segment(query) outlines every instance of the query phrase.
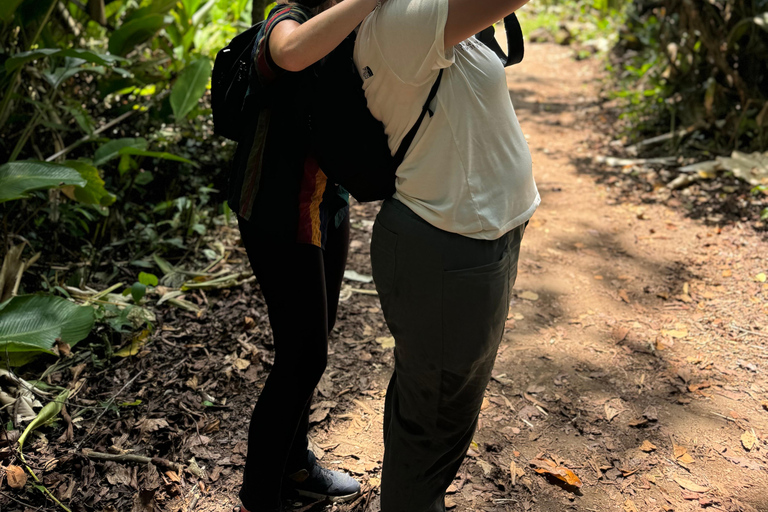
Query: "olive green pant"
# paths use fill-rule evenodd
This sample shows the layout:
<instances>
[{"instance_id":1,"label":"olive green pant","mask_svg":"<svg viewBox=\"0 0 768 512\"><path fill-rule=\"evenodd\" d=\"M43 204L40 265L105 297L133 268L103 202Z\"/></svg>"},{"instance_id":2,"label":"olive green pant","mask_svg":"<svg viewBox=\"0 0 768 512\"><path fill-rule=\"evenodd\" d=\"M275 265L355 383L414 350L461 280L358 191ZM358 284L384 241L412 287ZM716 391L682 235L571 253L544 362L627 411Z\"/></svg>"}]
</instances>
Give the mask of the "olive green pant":
<instances>
[{"instance_id":1,"label":"olive green pant","mask_svg":"<svg viewBox=\"0 0 768 512\"><path fill-rule=\"evenodd\" d=\"M381 512L441 512L445 510L443 495L455 476L471 442L506 320L510 291L516 277L518 256L525 226L519 226L497 240L478 240L440 230L427 223L396 199L388 199L383 205L374 225L371 252L373 274L386 321L395 340L395 368L387 391L384 421L385 448L381 492Z\"/></svg>"}]
</instances>

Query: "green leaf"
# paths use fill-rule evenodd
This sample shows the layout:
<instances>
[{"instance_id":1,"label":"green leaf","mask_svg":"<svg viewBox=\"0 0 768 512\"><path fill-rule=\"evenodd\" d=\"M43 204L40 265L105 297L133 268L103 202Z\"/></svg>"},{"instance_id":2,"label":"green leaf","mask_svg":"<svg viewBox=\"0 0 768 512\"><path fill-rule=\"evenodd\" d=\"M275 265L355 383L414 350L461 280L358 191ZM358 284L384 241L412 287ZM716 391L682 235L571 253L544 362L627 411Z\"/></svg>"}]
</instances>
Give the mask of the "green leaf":
<instances>
[{"instance_id":1,"label":"green leaf","mask_svg":"<svg viewBox=\"0 0 768 512\"><path fill-rule=\"evenodd\" d=\"M74 188L74 197L79 203L103 206L109 206L115 202L116 196L107 191L104 187L105 183L101 177L98 168L81 161L67 161L63 163L76 170L87 182L85 186Z\"/></svg>"},{"instance_id":2,"label":"green leaf","mask_svg":"<svg viewBox=\"0 0 768 512\"><path fill-rule=\"evenodd\" d=\"M211 74L211 64L209 59L205 58L201 58L195 61L182 71L172 89L170 96L170 102L176 119L182 119L195 107L204 93Z\"/></svg>"},{"instance_id":3,"label":"green leaf","mask_svg":"<svg viewBox=\"0 0 768 512\"><path fill-rule=\"evenodd\" d=\"M55 399L44 406L33 421L29 424L20 437L18 441L18 448L21 453L23 450L23 446L27 437L31 432L53 420L61 411L64 404L68 398L70 390L66 389L58 395Z\"/></svg>"},{"instance_id":4,"label":"green leaf","mask_svg":"<svg viewBox=\"0 0 768 512\"><path fill-rule=\"evenodd\" d=\"M761 220L768 220L768 208L765 208L761 213Z\"/></svg>"},{"instance_id":5,"label":"green leaf","mask_svg":"<svg viewBox=\"0 0 768 512\"><path fill-rule=\"evenodd\" d=\"M127 54L137 46L149 40L161 29L173 21L171 17L160 14L150 14L150 15L135 19L123 24L116 30L112 34L109 40L108 48L110 53L123 56Z\"/></svg>"},{"instance_id":6,"label":"green leaf","mask_svg":"<svg viewBox=\"0 0 768 512\"><path fill-rule=\"evenodd\" d=\"M132 147L124 147L118 151L118 155L128 155L150 157L176 161L189 164L197 167L197 164L185 158L165 152L158 152L148 151Z\"/></svg>"},{"instance_id":7,"label":"green leaf","mask_svg":"<svg viewBox=\"0 0 768 512\"><path fill-rule=\"evenodd\" d=\"M116 55L102 54L90 50L80 49L71 49L43 48L19 53L8 59L5 63L6 71L11 72L28 62L46 57L61 57L79 59L83 61L105 66L120 62L130 62L126 59Z\"/></svg>"},{"instance_id":8,"label":"green leaf","mask_svg":"<svg viewBox=\"0 0 768 512\"><path fill-rule=\"evenodd\" d=\"M53 353L52 348L55 344L57 338L71 346L83 339L90 333L95 318L92 307L82 307L60 297L40 295L15 296L3 305L0 317L0 360L11 366L19 366L28 362L40 353Z\"/></svg>"},{"instance_id":9,"label":"green leaf","mask_svg":"<svg viewBox=\"0 0 768 512\"><path fill-rule=\"evenodd\" d=\"M54 188L66 185L86 186L87 182L78 171L69 167L62 165L30 160L10 162L0 166L0 203L16 199L27 198L30 192L36 190Z\"/></svg>"},{"instance_id":10,"label":"green leaf","mask_svg":"<svg viewBox=\"0 0 768 512\"><path fill-rule=\"evenodd\" d=\"M139 282L147 286L158 286L158 279L155 275L150 273L140 272L138 278Z\"/></svg>"},{"instance_id":11,"label":"green leaf","mask_svg":"<svg viewBox=\"0 0 768 512\"><path fill-rule=\"evenodd\" d=\"M0 4L0 20L6 23L11 20L16 10L23 0L3 0Z\"/></svg>"},{"instance_id":12,"label":"green leaf","mask_svg":"<svg viewBox=\"0 0 768 512\"><path fill-rule=\"evenodd\" d=\"M135 303L138 305L146 293L146 285L140 282L135 282L132 286L130 290L131 295Z\"/></svg>"},{"instance_id":13,"label":"green leaf","mask_svg":"<svg viewBox=\"0 0 768 512\"><path fill-rule=\"evenodd\" d=\"M147 6L135 10L128 14L123 20L124 24L137 19L153 14L167 14L176 4L178 0L155 0Z\"/></svg>"},{"instance_id":14,"label":"green leaf","mask_svg":"<svg viewBox=\"0 0 768 512\"><path fill-rule=\"evenodd\" d=\"M121 156L120 150L127 147L132 147L141 150L145 150L148 146L147 140L143 138L122 138L111 140L104 144L97 149L94 155L94 165L98 167L111 160Z\"/></svg>"}]
</instances>

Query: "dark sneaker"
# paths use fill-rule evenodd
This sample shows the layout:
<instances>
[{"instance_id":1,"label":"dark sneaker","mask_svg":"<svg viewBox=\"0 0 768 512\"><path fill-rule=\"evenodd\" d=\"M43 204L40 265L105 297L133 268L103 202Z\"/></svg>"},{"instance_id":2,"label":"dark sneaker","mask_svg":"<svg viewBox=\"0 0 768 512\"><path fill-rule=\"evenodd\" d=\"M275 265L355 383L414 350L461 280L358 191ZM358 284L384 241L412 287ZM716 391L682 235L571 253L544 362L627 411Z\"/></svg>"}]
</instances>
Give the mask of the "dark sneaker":
<instances>
[{"instance_id":1,"label":"dark sneaker","mask_svg":"<svg viewBox=\"0 0 768 512\"><path fill-rule=\"evenodd\" d=\"M303 469L288 476L285 484L300 495L315 499L326 499L332 502L348 502L360 496L360 484L347 474L323 468L319 465L313 452L308 451L308 469Z\"/></svg>"}]
</instances>

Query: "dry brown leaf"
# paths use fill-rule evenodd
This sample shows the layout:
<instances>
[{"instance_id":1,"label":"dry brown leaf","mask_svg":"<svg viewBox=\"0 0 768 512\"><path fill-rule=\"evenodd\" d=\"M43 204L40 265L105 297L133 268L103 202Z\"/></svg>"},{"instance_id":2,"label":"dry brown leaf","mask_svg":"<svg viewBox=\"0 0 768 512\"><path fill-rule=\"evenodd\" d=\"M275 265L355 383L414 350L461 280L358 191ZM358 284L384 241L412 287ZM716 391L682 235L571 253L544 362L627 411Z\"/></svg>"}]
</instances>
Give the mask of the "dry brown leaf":
<instances>
[{"instance_id":1,"label":"dry brown leaf","mask_svg":"<svg viewBox=\"0 0 768 512\"><path fill-rule=\"evenodd\" d=\"M623 508L625 512L638 512L638 510L636 506L632 500L631 499L627 499L625 503Z\"/></svg>"},{"instance_id":2,"label":"dry brown leaf","mask_svg":"<svg viewBox=\"0 0 768 512\"><path fill-rule=\"evenodd\" d=\"M620 414L621 411L617 410L607 403L604 406L604 408L606 419L609 423L613 419Z\"/></svg>"},{"instance_id":3,"label":"dry brown leaf","mask_svg":"<svg viewBox=\"0 0 768 512\"><path fill-rule=\"evenodd\" d=\"M456 503L452 498L448 497L445 500L445 505L446 509L452 509L456 507Z\"/></svg>"},{"instance_id":4,"label":"dry brown leaf","mask_svg":"<svg viewBox=\"0 0 768 512\"><path fill-rule=\"evenodd\" d=\"M653 451L657 449L657 448L654 444L647 440L645 440L642 444L639 449L644 452L648 453Z\"/></svg>"},{"instance_id":5,"label":"dry brown leaf","mask_svg":"<svg viewBox=\"0 0 768 512\"><path fill-rule=\"evenodd\" d=\"M553 462L546 459L537 458L531 460L530 463L536 473L550 475L560 480L573 487L581 488L582 484L580 478L571 470L562 466L558 466Z\"/></svg>"},{"instance_id":6,"label":"dry brown leaf","mask_svg":"<svg viewBox=\"0 0 768 512\"><path fill-rule=\"evenodd\" d=\"M24 487L27 481L27 474L20 466L11 465L6 468L6 478L8 483L12 488L16 489L20 489Z\"/></svg>"},{"instance_id":7,"label":"dry brown leaf","mask_svg":"<svg viewBox=\"0 0 768 512\"><path fill-rule=\"evenodd\" d=\"M703 382L697 383L689 385L688 388L690 392L696 392L702 389L708 388L711 387L711 383L709 381L705 381Z\"/></svg>"},{"instance_id":8,"label":"dry brown leaf","mask_svg":"<svg viewBox=\"0 0 768 512\"><path fill-rule=\"evenodd\" d=\"M709 488L699 485L689 480L677 477L673 480L677 483L683 488L693 492L704 493L709 491Z\"/></svg>"},{"instance_id":9,"label":"dry brown leaf","mask_svg":"<svg viewBox=\"0 0 768 512\"><path fill-rule=\"evenodd\" d=\"M518 294L518 297L522 299L533 301L537 301L539 299L539 295L537 293L530 291L522 291L522 292Z\"/></svg>"},{"instance_id":10,"label":"dry brown leaf","mask_svg":"<svg viewBox=\"0 0 768 512\"><path fill-rule=\"evenodd\" d=\"M686 464L690 464L696 462L693 458L689 453L685 453L680 457L678 459L679 462Z\"/></svg>"},{"instance_id":11,"label":"dry brown leaf","mask_svg":"<svg viewBox=\"0 0 768 512\"><path fill-rule=\"evenodd\" d=\"M630 303L630 298L629 298L627 290L623 289L620 289L618 293L620 298L625 302L628 303Z\"/></svg>"},{"instance_id":12,"label":"dry brown leaf","mask_svg":"<svg viewBox=\"0 0 768 512\"><path fill-rule=\"evenodd\" d=\"M678 459L687 453L687 448L683 447L684 446L674 445L673 443L673 452L675 459Z\"/></svg>"},{"instance_id":13,"label":"dry brown leaf","mask_svg":"<svg viewBox=\"0 0 768 512\"><path fill-rule=\"evenodd\" d=\"M619 343L623 341L627 336L630 331L630 329L626 327L616 326L612 331L612 337L615 343Z\"/></svg>"},{"instance_id":14,"label":"dry brown leaf","mask_svg":"<svg viewBox=\"0 0 768 512\"><path fill-rule=\"evenodd\" d=\"M677 338L679 339L684 338L688 336L688 331L685 329L679 329L675 330L662 330L662 334L673 338Z\"/></svg>"},{"instance_id":15,"label":"dry brown leaf","mask_svg":"<svg viewBox=\"0 0 768 512\"><path fill-rule=\"evenodd\" d=\"M742 444L747 451L751 451L754 447L757 442L756 436L751 432L744 432L741 436L741 440Z\"/></svg>"}]
</instances>

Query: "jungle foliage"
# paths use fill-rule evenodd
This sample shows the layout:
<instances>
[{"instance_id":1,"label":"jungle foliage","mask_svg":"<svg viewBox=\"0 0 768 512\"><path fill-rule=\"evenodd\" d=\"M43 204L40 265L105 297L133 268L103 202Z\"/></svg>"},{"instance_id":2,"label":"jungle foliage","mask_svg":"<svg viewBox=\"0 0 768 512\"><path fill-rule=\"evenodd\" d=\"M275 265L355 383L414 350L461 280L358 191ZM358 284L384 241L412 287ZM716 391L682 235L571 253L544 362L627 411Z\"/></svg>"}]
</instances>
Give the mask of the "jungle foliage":
<instances>
[{"instance_id":1,"label":"jungle foliage","mask_svg":"<svg viewBox=\"0 0 768 512\"><path fill-rule=\"evenodd\" d=\"M626 6L624 25L621 29L619 42L614 49L611 68L617 81L616 95L624 100L630 128L641 134L675 131L680 128L696 127L708 135L698 142L699 148L726 155L734 150L751 151L766 150L768 144L768 0L636 0Z\"/></svg>"}]
</instances>

